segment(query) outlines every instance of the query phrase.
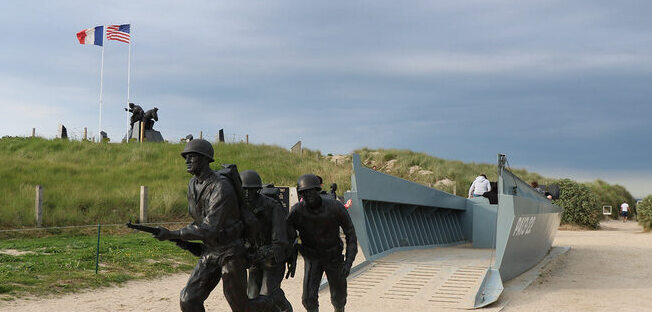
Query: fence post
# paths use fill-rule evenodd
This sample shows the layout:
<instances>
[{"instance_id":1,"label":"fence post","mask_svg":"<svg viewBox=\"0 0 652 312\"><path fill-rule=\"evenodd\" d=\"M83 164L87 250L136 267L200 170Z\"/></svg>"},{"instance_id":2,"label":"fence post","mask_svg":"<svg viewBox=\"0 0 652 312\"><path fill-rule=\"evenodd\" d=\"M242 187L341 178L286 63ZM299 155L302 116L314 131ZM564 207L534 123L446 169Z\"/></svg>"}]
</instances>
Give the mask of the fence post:
<instances>
[{"instance_id":1,"label":"fence post","mask_svg":"<svg viewBox=\"0 0 652 312\"><path fill-rule=\"evenodd\" d=\"M98 272L99 266L99 256L100 238L100 223L98 223L97 238L96 258L95 274L99 273Z\"/></svg>"},{"instance_id":2,"label":"fence post","mask_svg":"<svg viewBox=\"0 0 652 312\"><path fill-rule=\"evenodd\" d=\"M199 134L200 139L203 139L203 131L200 131L200 136Z\"/></svg>"},{"instance_id":3,"label":"fence post","mask_svg":"<svg viewBox=\"0 0 652 312\"><path fill-rule=\"evenodd\" d=\"M143 142L144 140L144 132L145 124L146 123L142 122L140 124L140 129L139 142Z\"/></svg>"},{"instance_id":4,"label":"fence post","mask_svg":"<svg viewBox=\"0 0 652 312\"><path fill-rule=\"evenodd\" d=\"M37 185L36 188L35 212L35 215L37 227L41 227L42 225L42 207L43 193L43 189L42 185Z\"/></svg>"},{"instance_id":5,"label":"fence post","mask_svg":"<svg viewBox=\"0 0 652 312\"><path fill-rule=\"evenodd\" d=\"M246 136L246 144L249 144L249 137L247 133Z\"/></svg>"},{"instance_id":6,"label":"fence post","mask_svg":"<svg viewBox=\"0 0 652 312\"><path fill-rule=\"evenodd\" d=\"M141 186L140 193L140 223L146 223L147 221L147 210L148 202L147 204L148 194L148 187L146 186Z\"/></svg>"},{"instance_id":7,"label":"fence post","mask_svg":"<svg viewBox=\"0 0 652 312\"><path fill-rule=\"evenodd\" d=\"M87 139L87 129L85 126L83 134L83 141L86 141Z\"/></svg>"},{"instance_id":8,"label":"fence post","mask_svg":"<svg viewBox=\"0 0 652 312\"><path fill-rule=\"evenodd\" d=\"M453 195L457 195L456 192L456 182L454 182L453 187Z\"/></svg>"},{"instance_id":9,"label":"fence post","mask_svg":"<svg viewBox=\"0 0 652 312\"><path fill-rule=\"evenodd\" d=\"M32 137L35 137L35 128L32 128Z\"/></svg>"}]
</instances>

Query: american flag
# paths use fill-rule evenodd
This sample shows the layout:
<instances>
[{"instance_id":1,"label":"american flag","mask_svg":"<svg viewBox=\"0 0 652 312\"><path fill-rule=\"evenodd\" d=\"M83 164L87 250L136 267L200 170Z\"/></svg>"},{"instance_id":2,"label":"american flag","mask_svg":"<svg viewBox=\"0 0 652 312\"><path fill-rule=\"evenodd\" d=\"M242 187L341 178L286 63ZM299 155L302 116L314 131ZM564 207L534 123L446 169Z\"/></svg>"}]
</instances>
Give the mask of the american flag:
<instances>
[{"instance_id":1,"label":"american flag","mask_svg":"<svg viewBox=\"0 0 652 312\"><path fill-rule=\"evenodd\" d=\"M114 40L126 43L130 43L130 24L124 24L122 25L111 25L107 26L107 30L106 32L107 36L107 40Z\"/></svg>"}]
</instances>

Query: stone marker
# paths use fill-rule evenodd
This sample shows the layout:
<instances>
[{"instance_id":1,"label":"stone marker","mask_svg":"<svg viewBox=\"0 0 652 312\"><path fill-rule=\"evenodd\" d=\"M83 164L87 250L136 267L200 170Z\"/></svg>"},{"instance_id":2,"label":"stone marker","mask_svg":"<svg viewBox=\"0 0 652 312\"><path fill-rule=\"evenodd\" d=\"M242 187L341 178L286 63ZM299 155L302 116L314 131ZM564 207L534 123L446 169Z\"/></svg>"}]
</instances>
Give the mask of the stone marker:
<instances>
[{"instance_id":1,"label":"stone marker","mask_svg":"<svg viewBox=\"0 0 652 312\"><path fill-rule=\"evenodd\" d=\"M62 124L59 124L58 135L57 133L57 138L64 139L68 139L67 131L66 127Z\"/></svg>"},{"instance_id":2,"label":"stone marker","mask_svg":"<svg viewBox=\"0 0 652 312\"><path fill-rule=\"evenodd\" d=\"M295 145L290 148L291 152L297 154L301 155L302 153L302 147L301 145L302 143L300 139Z\"/></svg>"}]
</instances>

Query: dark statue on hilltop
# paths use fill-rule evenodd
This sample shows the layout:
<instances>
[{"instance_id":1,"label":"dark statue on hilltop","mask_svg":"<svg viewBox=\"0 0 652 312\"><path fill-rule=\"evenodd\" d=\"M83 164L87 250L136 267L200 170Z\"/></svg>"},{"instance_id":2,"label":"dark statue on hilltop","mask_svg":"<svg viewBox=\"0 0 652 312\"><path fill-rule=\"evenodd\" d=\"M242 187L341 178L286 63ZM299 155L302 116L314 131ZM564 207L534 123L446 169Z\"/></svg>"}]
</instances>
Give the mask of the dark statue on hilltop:
<instances>
[{"instance_id":1,"label":"dark statue on hilltop","mask_svg":"<svg viewBox=\"0 0 652 312\"><path fill-rule=\"evenodd\" d=\"M130 127L133 128L134 124L137 122L142 120L144 115L144 112L141 106L137 105L133 103L129 103L128 108L124 108L126 109L124 110L132 113L130 120Z\"/></svg>"},{"instance_id":2,"label":"dark statue on hilltop","mask_svg":"<svg viewBox=\"0 0 652 312\"><path fill-rule=\"evenodd\" d=\"M129 129L122 142L127 142L134 139L139 142L141 139L151 142L162 142L163 138L160 132L153 129L153 125L158 119L158 108L154 108L147 111L143 111L142 107L133 103L129 103L129 107L124 110L131 113ZM143 132L141 136L141 128ZM142 128L140 124L144 125Z\"/></svg>"},{"instance_id":3,"label":"dark statue on hilltop","mask_svg":"<svg viewBox=\"0 0 652 312\"><path fill-rule=\"evenodd\" d=\"M232 310L240 312L269 311L278 311L276 302L284 302L275 298L285 299L279 288L266 296L261 295L251 299L247 297L247 251L245 247L245 235L250 238L257 237L261 232L260 228L256 228L254 218L245 206L240 177L234 164L216 172L210 168L209 163L213 162L213 146L207 140L197 139L189 141L181 154L185 159L187 171L193 175L188 186L188 210L194 221L186 227L172 231L162 227L155 228L155 238L162 240L171 240L181 247L199 255L199 260L180 296L181 311L205 311L203 304L211 292L222 279L224 295ZM187 241L201 241L201 244L191 243Z\"/></svg>"},{"instance_id":4,"label":"dark statue on hilltop","mask_svg":"<svg viewBox=\"0 0 652 312\"><path fill-rule=\"evenodd\" d=\"M295 249L288 262L289 271L286 277L293 276L296 269L296 250L300 251L304 259L304 273L302 303L308 312L315 312L319 311L318 295L320 283L323 274L325 273L329 282L331 297L331 302L337 312L343 312L346 304L347 294L347 279L357 252L357 237L349 214L340 202L328 196L321 196L321 179L314 174L305 174L298 178L297 189L301 201L293 206L289 214L287 222L289 237L289 241L294 241L298 233L301 242ZM345 256L342 255L344 245L340 237L340 227L344 233L346 242Z\"/></svg>"},{"instance_id":5,"label":"dark statue on hilltop","mask_svg":"<svg viewBox=\"0 0 652 312\"><path fill-rule=\"evenodd\" d=\"M285 271L286 260L289 252L286 221L288 211L275 199L262 194L262 180L255 170L246 170L240 174L242 182L246 204L256 218L260 225L260 232L256 236L248 238L252 263L249 269L248 288L248 298L254 298L260 295L269 295L276 292L278 301L276 305L279 312L292 312L292 307L280 287Z\"/></svg>"},{"instance_id":6,"label":"dark statue on hilltop","mask_svg":"<svg viewBox=\"0 0 652 312\"><path fill-rule=\"evenodd\" d=\"M158 113L158 108L155 107L154 109L151 109L144 113L142 120L143 121L145 130L153 130L153 126L155 121L158 121L158 116L157 111Z\"/></svg>"}]
</instances>

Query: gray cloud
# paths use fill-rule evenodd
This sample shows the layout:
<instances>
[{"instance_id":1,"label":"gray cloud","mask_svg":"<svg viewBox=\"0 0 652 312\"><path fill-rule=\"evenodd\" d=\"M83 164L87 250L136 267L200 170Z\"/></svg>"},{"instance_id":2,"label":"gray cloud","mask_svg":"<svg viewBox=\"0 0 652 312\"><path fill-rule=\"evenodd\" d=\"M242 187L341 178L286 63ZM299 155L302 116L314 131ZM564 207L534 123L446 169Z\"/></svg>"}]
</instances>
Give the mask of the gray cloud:
<instances>
[{"instance_id":1,"label":"gray cloud","mask_svg":"<svg viewBox=\"0 0 652 312\"><path fill-rule=\"evenodd\" d=\"M573 168L605 179L627 172L652 173L649 157L652 149L647 133L652 66L649 10L652 4L645 1L520 1L413 1L406 3L388 1L326 2L255 1L247 2L106 1L82 4L72 1L13 3L0 3L0 26L3 42L0 49L0 131L4 135L26 135L36 126L42 134L53 136L60 121L72 129L86 128L97 133L100 47L78 45L74 33L102 23L133 23L131 100L148 108L158 106L161 119L157 126L170 141L200 131L213 136L221 127L230 134L249 134L252 141L289 147L301 137L306 146L328 153L343 153L362 146L408 148L446 158L480 162L493 162L498 151L514 157L514 164L539 168L544 174L558 168ZM105 47L103 127L116 142L125 131L127 45L108 41Z\"/></svg>"}]
</instances>

